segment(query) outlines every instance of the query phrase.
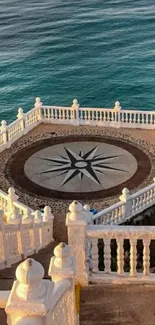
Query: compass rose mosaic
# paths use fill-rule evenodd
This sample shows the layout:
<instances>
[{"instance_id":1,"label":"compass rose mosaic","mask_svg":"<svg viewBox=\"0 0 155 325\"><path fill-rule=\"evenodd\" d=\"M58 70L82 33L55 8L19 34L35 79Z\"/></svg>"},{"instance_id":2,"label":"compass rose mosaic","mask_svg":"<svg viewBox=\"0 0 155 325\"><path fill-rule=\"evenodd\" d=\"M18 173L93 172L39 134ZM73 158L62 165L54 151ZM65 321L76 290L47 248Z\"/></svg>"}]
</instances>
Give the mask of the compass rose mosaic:
<instances>
[{"instance_id":1,"label":"compass rose mosaic","mask_svg":"<svg viewBox=\"0 0 155 325\"><path fill-rule=\"evenodd\" d=\"M28 178L35 183L49 189L65 192L88 192L97 191L115 186L129 179L137 171L137 162L134 156L130 153L122 148L109 144L97 142L88 142L82 141L80 142L73 142L62 144L58 144L47 147L33 154L26 162L24 168L25 173Z\"/></svg>"},{"instance_id":2,"label":"compass rose mosaic","mask_svg":"<svg viewBox=\"0 0 155 325\"><path fill-rule=\"evenodd\" d=\"M60 186L62 186L66 184L78 175L81 181L85 175L85 177L90 179L98 185L102 186L99 178L98 174L105 174L107 170L122 172L126 172L125 170L113 167L115 166L114 158L117 159L119 155L104 156L101 154L97 154L98 146L97 146L90 150L85 153L85 154L80 150L79 154L76 153L64 146L64 148L66 155L58 154L58 158L40 157L37 158L51 163L51 168L49 167L44 170L39 172L38 174L49 174L57 172L57 176L65 175L65 176ZM57 164L53 166L52 163ZM111 161L111 166L109 165Z\"/></svg>"},{"instance_id":3,"label":"compass rose mosaic","mask_svg":"<svg viewBox=\"0 0 155 325\"><path fill-rule=\"evenodd\" d=\"M77 135L69 135L61 137L53 137L36 142L23 148L11 157L5 169L5 174L11 184L23 192L29 194L33 197L52 198L66 200L94 200L116 195L121 195L121 191L125 187L133 189L143 182L150 173L151 167L151 163L149 157L139 148L133 144L118 139L106 138L102 136L87 135L83 136Z\"/></svg>"}]
</instances>

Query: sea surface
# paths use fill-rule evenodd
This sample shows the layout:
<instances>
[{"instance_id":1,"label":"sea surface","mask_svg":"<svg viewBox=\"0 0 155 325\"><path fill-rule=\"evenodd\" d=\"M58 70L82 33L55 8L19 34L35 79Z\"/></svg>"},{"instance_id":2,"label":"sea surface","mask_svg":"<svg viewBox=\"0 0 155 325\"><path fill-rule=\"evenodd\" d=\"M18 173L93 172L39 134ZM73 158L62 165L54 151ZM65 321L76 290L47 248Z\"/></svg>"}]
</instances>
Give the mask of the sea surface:
<instances>
[{"instance_id":1,"label":"sea surface","mask_svg":"<svg viewBox=\"0 0 155 325\"><path fill-rule=\"evenodd\" d=\"M77 98L81 106L92 107L113 107L115 101L119 100L123 108L130 109L155 110L155 0L45 0L0 0L0 119L6 119L10 121L14 119L18 108L22 107L26 111L32 108L36 96L40 96L44 104L70 106L73 98Z\"/></svg>"}]
</instances>

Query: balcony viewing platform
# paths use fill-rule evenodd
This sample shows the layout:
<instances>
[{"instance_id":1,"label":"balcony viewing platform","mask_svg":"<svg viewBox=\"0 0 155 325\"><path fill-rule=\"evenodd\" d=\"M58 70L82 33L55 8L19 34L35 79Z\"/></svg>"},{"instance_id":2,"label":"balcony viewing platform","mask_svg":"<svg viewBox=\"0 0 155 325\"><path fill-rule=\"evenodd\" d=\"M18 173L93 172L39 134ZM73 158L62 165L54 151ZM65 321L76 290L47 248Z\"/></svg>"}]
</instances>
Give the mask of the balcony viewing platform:
<instances>
[{"instance_id":1,"label":"balcony viewing platform","mask_svg":"<svg viewBox=\"0 0 155 325\"><path fill-rule=\"evenodd\" d=\"M123 290L122 297L127 295L126 285L131 285L128 293L136 303L137 295L143 291L143 285L149 285L144 288L147 295L149 286L152 297L155 283L154 269L155 265L154 247L155 235L155 222L154 213L150 224L145 226L141 224L137 227L136 221L144 215L145 211L154 211L155 195L155 113L147 111L137 111L123 110L117 101L113 109L81 108L75 99L71 107L44 106L38 97L33 108L25 114L22 108L18 109L16 120L9 125L4 119L1 123L0 138L0 176L1 180L0 191L0 235L2 246L0 254L0 289L10 290L17 265L16 276L21 287L23 279L18 275L18 270L30 268L34 277L32 265L37 268L33 257L44 266L46 279L42 280L43 270L38 275L38 281L49 283L49 274L52 275L55 288L53 299L58 305L51 304L51 317L55 317L54 325L61 325L64 313L66 318L65 325L77 325L78 321L74 301L74 290L73 277L76 285L88 287L82 291L81 312L81 325L87 325L89 298L85 306L84 301L87 295L91 298L90 305L94 303L92 295L92 289L102 302L103 296L99 290L98 283L105 285L116 283L118 287L109 289L118 296L118 308L122 308L122 316L117 315L117 323L122 318L122 325L125 318L123 312L127 313L126 304L121 304L119 284L122 284ZM0 291L0 305L9 315L12 308L8 299L10 291L5 293ZM77 264L76 268L73 262L67 264L70 257L69 246ZM73 319L70 323L68 307L71 303L73 310ZM136 318L140 319L140 310L137 304ZM139 285L135 295L134 283ZM69 247L64 244L56 245L63 241L68 243ZM28 257L29 258L18 266L19 262ZM128 309L132 310L132 304L130 300ZM100 313L100 317L104 318L105 313ZM93 316L91 324L96 324ZM106 316L110 322L109 311ZM9 279L4 284L5 277ZM64 309L60 314L62 304ZM151 304L151 317L153 309ZM19 325L16 321L13 325ZM94 285L88 286L89 282ZM60 255L62 259L60 264Z\"/></svg>"}]
</instances>

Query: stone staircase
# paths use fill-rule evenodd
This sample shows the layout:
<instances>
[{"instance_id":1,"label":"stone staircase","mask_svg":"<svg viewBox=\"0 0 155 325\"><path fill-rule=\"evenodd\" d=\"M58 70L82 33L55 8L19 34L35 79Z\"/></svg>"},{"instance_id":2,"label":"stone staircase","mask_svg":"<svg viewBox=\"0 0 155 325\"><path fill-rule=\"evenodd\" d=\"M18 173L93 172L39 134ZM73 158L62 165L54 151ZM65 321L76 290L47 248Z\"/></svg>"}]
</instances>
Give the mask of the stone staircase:
<instances>
[{"instance_id":1,"label":"stone staircase","mask_svg":"<svg viewBox=\"0 0 155 325\"><path fill-rule=\"evenodd\" d=\"M80 321L80 325L155 325L155 285L134 285L102 284L90 284L87 288L83 288L81 294L81 304Z\"/></svg>"}]
</instances>

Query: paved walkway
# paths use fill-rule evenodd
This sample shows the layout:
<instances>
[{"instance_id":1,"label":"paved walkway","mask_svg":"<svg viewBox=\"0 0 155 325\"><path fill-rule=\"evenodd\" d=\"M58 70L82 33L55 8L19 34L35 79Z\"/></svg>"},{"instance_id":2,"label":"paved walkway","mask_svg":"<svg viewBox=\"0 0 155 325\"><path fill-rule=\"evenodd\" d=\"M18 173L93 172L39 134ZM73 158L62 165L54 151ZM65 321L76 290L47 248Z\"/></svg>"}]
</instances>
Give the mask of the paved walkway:
<instances>
[{"instance_id":1,"label":"paved walkway","mask_svg":"<svg viewBox=\"0 0 155 325\"><path fill-rule=\"evenodd\" d=\"M82 290L81 301L81 320L80 325L155 325L155 285L101 285L90 285L89 287Z\"/></svg>"}]
</instances>

